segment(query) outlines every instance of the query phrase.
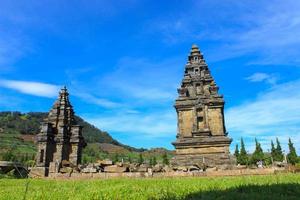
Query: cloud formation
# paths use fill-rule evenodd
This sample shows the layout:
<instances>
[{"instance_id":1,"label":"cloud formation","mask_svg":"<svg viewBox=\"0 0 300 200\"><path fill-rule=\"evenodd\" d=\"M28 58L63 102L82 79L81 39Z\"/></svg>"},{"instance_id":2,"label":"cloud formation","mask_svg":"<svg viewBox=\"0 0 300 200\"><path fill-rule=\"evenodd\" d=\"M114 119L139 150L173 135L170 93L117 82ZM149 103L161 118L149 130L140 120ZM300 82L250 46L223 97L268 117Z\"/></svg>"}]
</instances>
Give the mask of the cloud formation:
<instances>
[{"instance_id":1,"label":"cloud formation","mask_svg":"<svg viewBox=\"0 0 300 200\"><path fill-rule=\"evenodd\" d=\"M45 83L37 82L26 81L10 80L0 80L0 87L11 89L15 90L22 93L31 95L43 97L47 97L51 98L57 96L58 92L60 88L59 86Z\"/></svg>"},{"instance_id":2,"label":"cloud formation","mask_svg":"<svg viewBox=\"0 0 300 200\"><path fill-rule=\"evenodd\" d=\"M270 4L269 1L261 1L257 2L249 0L243 1L238 1L226 0L221 3L216 0L210 1L195 1L192 7L183 7L175 18L167 14L163 19L159 18L153 23L149 25L149 32L160 34L166 44L178 44L178 43L199 41L203 44L208 43L205 47L209 61L219 61L244 56L253 55L249 64L269 65L270 64L300 64L299 54L300 50L299 46L300 42L300 2L291 0L284 1L276 0Z\"/></svg>"},{"instance_id":3,"label":"cloud formation","mask_svg":"<svg viewBox=\"0 0 300 200\"><path fill-rule=\"evenodd\" d=\"M271 74L256 72L258 73L255 73L248 77L246 77L246 81L247 80L251 82L265 82L272 85L276 84L277 80L278 82L278 78L275 74Z\"/></svg>"},{"instance_id":4,"label":"cloud formation","mask_svg":"<svg viewBox=\"0 0 300 200\"><path fill-rule=\"evenodd\" d=\"M88 93L84 92L80 92L76 91L78 92L74 92L74 96L76 96L87 102L98 105L99 106L110 109L114 108L118 108L122 106L122 104L120 103L115 102L108 99L100 98Z\"/></svg>"},{"instance_id":5,"label":"cloud formation","mask_svg":"<svg viewBox=\"0 0 300 200\"><path fill-rule=\"evenodd\" d=\"M300 80L297 80L286 83L277 85L262 93L252 101L248 101L243 104L226 109L226 118L227 128L231 136L235 139L235 143L242 137L253 140L256 137L262 140L265 150L269 147L270 139L274 139L278 137L283 139L282 143L286 144L289 137L291 137L295 143L300 141L300 129L299 125L300 119L300 92L298 88L300 87Z\"/></svg>"}]
</instances>

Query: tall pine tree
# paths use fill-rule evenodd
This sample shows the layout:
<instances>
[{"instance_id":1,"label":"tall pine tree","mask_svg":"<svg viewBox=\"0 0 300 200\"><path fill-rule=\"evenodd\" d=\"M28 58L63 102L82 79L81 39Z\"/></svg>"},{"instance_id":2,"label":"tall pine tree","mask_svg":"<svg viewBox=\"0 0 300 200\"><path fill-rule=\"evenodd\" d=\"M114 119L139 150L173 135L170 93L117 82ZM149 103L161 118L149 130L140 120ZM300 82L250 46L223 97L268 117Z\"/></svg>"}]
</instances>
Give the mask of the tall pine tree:
<instances>
[{"instance_id":1,"label":"tall pine tree","mask_svg":"<svg viewBox=\"0 0 300 200\"><path fill-rule=\"evenodd\" d=\"M280 143L277 137L276 139L276 148L275 152L276 152L275 154L274 161L278 161L282 162L284 157Z\"/></svg>"},{"instance_id":2,"label":"tall pine tree","mask_svg":"<svg viewBox=\"0 0 300 200\"><path fill-rule=\"evenodd\" d=\"M167 154L168 153L164 153L162 156L164 166L165 165L169 165L169 160Z\"/></svg>"},{"instance_id":3,"label":"tall pine tree","mask_svg":"<svg viewBox=\"0 0 300 200\"><path fill-rule=\"evenodd\" d=\"M242 137L241 140L241 146L239 158L239 161L241 165L248 165L248 157L245 147L245 145Z\"/></svg>"},{"instance_id":4,"label":"tall pine tree","mask_svg":"<svg viewBox=\"0 0 300 200\"><path fill-rule=\"evenodd\" d=\"M142 154L140 152L138 160L138 164L143 164L144 163L144 159Z\"/></svg>"},{"instance_id":5,"label":"tall pine tree","mask_svg":"<svg viewBox=\"0 0 300 200\"><path fill-rule=\"evenodd\" d=\"M276 151L275 146L273 142L273 140L271 140L271 155L273 159L273 161L276 156Z\"/></svg>"},{"instance_id":6,"label":"tall pine tree","mask_svg":"<svg viewBox=\"0 0 300 200\"><path fill-rule=\"evenodd\" d=\"M154 167L157 163L157 162L155 155L152 160L152 163Z\"/></svg>"},{"instance_id":7,"label":"tall pine tree","mask_svg":"<svg viewBox=\"0 0 300 200\"><path fill-rule=\"evenodd\" d=\"M298 157L294 146L293 143L292 143L290 138L289 137L289 142L288 144L289 148L289 152L287 156L288 162L294 165L298 162Z\"/></svg>"},{"instance_id":8,"label":"tall pine tree","mask_svg":"<svg viewBox=\"0 0 300 200\"><path fill-rule=\"evenodd\" d=\"M239 159L240 155L238 145L237 143L236 146L234 155L236 158L237 165L238 164L240 164L240 160Z\"/></svg>"},{"instance_id":9,"label":"tall pine tree","mask_svg":"<svg viewBox=\"0 0 300 200\"><path fill-rule=\"evenodd\" d=\"M154 158L150 157L149 162L150 166L153 166L153 159Z\"/></svg>"},{"instance_id":10,"label":"tall pine tree","mask_svg":"<svg viewBox=\"0 0 300 200\"><path fill-rule=\"evenodd\" d=\"M255 164L259 161L262 161L264 159L264 155L263 151L261 147L261 145L257 140L255 137L255 141L256 147L254 153L252 155L251 160L251 164Z\"/></svg>"}]
</instances>

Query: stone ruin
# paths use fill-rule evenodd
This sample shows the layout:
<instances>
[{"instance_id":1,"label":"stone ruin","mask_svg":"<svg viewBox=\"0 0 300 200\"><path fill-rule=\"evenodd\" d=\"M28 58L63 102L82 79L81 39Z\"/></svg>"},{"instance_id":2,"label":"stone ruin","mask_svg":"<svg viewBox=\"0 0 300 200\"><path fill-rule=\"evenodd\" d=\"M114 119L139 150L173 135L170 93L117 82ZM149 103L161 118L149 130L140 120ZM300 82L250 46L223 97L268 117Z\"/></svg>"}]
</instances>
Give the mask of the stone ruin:
<instances>
[{"instance_id":1,"label":"stone ruin","mask_svg":"<svg viewBox=\"0 0 300 200\"><path fill-rule=\"evenodd\" d=\"M179 96L175 103L178 120L178 128L177 139L173 144L176 150L170 165L164 165L159 163L152 167L149 163L143 163L113 162L110 160L99 160L95 163L81 164L82 149L86 146L82 133L82 127L78 125L75 119L72 105L70 104L68 92L66 88L61 89L58 99L55 102L47 117L41 125L41 130L37 137L38 152L37 153L37 166L31 169L29 176L34 177L65 178L103 178L126 177L155 177L159 178L168 177L199 176L226 176L239 175L270 174L275 173L277 169L273 168L263 169L249 169L245 166L235 167L231 168L235 161L230 155L229 150L229 146L232 140L227 135L224 120L224 101L223 96L218 93L218 88L198 47L194 44L189 56L181 86L178 90ZM231 170L222 170L230 168Z\"/></svg>"},{"instance_id":2,"label":"stone ruin","mask_svg":"<svg viewBox=\"0 0 300 200\"><path fill-rule=\"evenodd\" d=\"M77 124L74 116L74 112L69 100L69 95L67 89L63 88L48 115L42 124L40 133L37 136L38 149L37 158L37 166L31 169L31 174L33 177L37 175L55 177L67 175L69 177L79 176L96 177L131 176L143 177L146 176L153 176L153 173L167 173L171 176L176 176L176 173L203 173L203 171L221 169L234 163L234 159L230 156L229 147L232 140L227 135L224 119L224 101L223 96L218 93L218 88L198 47L193 44L185 69L184 75L181 86L178 90L179 96L175 102L175 108L177 112L178 122L177 140L173 144L176 150L170 166L158 165L152 167L146 164L139 165L132 163L114 163L109 160L99 161L85 165L81 165L81 160L82 150L86 145L82 133L82 127Z\"/></svg>"},{"instance_id":3,"label":"stone ruin","mask_svg":"<svg viewBox=\"0 0 300 200\"><path fill-rule=\"evenodd\" d=\"M224 120L224 101L223 96L218 93L219 86L218 88L199 49L196 45L193 45L190 53L188 57L188 61L185 67L184 75L181 86L178 90L179 96L175 102L175 108L177 112L178 122L177 140L173 144L176 150L175 156L172 161L173 165L184 166L198 165L219 166L230 165L232 161L229 150L229 146L232 141L227 135Z\"/></svg>"},{"instance_id":4,"label":"stone ruin","mask_svg":"<svg viewBox=\"0 0 300 200\"><path fill-rule=\"evenodd\" d=\"M43 176L48 176L49 173L54 173L58 172L62 166L62 162L68 162L69 165L76 166L80 164L81 162L82 149L86 146L86 144L82 135L82 127L79 125L77 123L74 116L74 111L72 106L69 100L69 94L65 86L60 92L58 98L55 102L46 119L42 123L40 132L37 136L37 143L38 147L36 167L31 170L31 173L35 173L39 174Z\"/></svg>"}]
</instances>

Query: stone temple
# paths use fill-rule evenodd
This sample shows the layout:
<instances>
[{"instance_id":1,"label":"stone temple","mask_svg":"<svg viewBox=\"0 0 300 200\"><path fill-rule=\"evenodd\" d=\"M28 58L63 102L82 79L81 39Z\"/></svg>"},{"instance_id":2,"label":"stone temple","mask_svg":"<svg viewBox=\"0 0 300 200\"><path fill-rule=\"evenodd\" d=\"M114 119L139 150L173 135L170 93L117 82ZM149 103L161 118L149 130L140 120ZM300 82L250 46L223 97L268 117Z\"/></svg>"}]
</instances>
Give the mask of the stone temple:
<instances>
[{"instance_id":1,"label":"stone temple","mask_svg":"<svg viewBox=\"0 0 300 200\"><path fill-rule=\"evenodd\" d=\"M58 98L55 102L46 119L42 123L40 132L37 136L38 149L37 160L37 165L35 171L39 171L39 173L46 176L50 173L58 172L60 167L63 160L68 161L74 165L80 164L81 160L82 150L86 145L86 144L82 135L82 127L78 125L75 120L73 108L69 100L69 95L65 86L60 92Z\"/></svg>"},{"instance_id":2,"label":"stone temple","mask_svg":"<svg viewBox=\"0 0 300 200\"><path fill-rule=\"evenodd\" d=\"M188 57L188 61L185 67L184 75L181 86L178 90L179 96L176 101L174 106L177 112L178 122L177 140L173 144L176 150L175 156L172 161L174 165L185 166L204 164L211 166L223 166L231 163L229 150L229 146L232 140L227 135L224 120L224 101L223 96L218 93L218 88L199 49L196 45L193 45L190 53Z\"/></svg>"}]
</instances>

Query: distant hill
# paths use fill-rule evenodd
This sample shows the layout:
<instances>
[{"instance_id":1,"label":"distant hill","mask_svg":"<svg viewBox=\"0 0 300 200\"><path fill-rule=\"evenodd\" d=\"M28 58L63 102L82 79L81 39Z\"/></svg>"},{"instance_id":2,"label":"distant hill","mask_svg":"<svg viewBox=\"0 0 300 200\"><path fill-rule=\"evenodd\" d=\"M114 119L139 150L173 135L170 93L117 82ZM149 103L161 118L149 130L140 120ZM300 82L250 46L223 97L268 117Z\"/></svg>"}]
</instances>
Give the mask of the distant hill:
<instances>
[{"instance_id":1,"label":"distant hill","mask_svg":"<svg viewBox=\"0 0 300 200\"><path fill-rule=\"evenodd\" d=\"M35 135L39 133L40 123L46 118L48 113L40 112L31 112L27 113L15 112L0 112L0 131L8 133L21 134L21 138L35 138L33 137L28 137L28 135ZM76 121L83 127L83 135L87 143L106 143L111 144L122 147L131 151L144 151L144 149L139 149L122 144L116 140L111 137L108 133L99 129L85 121L81 117L75 116ZM27 135L27 137L23 136Z\"/></svg>"},{"instance_id":2,"label":"distant hill","mask_svg":"<svg viewBox=\"0 0 300 200\"><path fill-rule=\"evenodd\" d=\"M0 112L0 160L13 160L22 161L33 160L36 153L36 145L34 144L35 136L40 130L40 123L47 117L47 113L41 112L28 112L30 113L13 112L7 111L9 112ZM83 128L83 135L88 145L83 152L83 160L86 162L93 162L99 159L103 159L107 158L114 159L119 156L120 160L124 158L136 160L141 152L147 159L154 156L160 157L166 152L171 158L172 152L162 148L154 150L154 149L149 150L141 148L140 149L125 145L112 138L107 132L103 131L83 120L82 118L75 116L76 120Z\"/></svg>"}]
</instances>

